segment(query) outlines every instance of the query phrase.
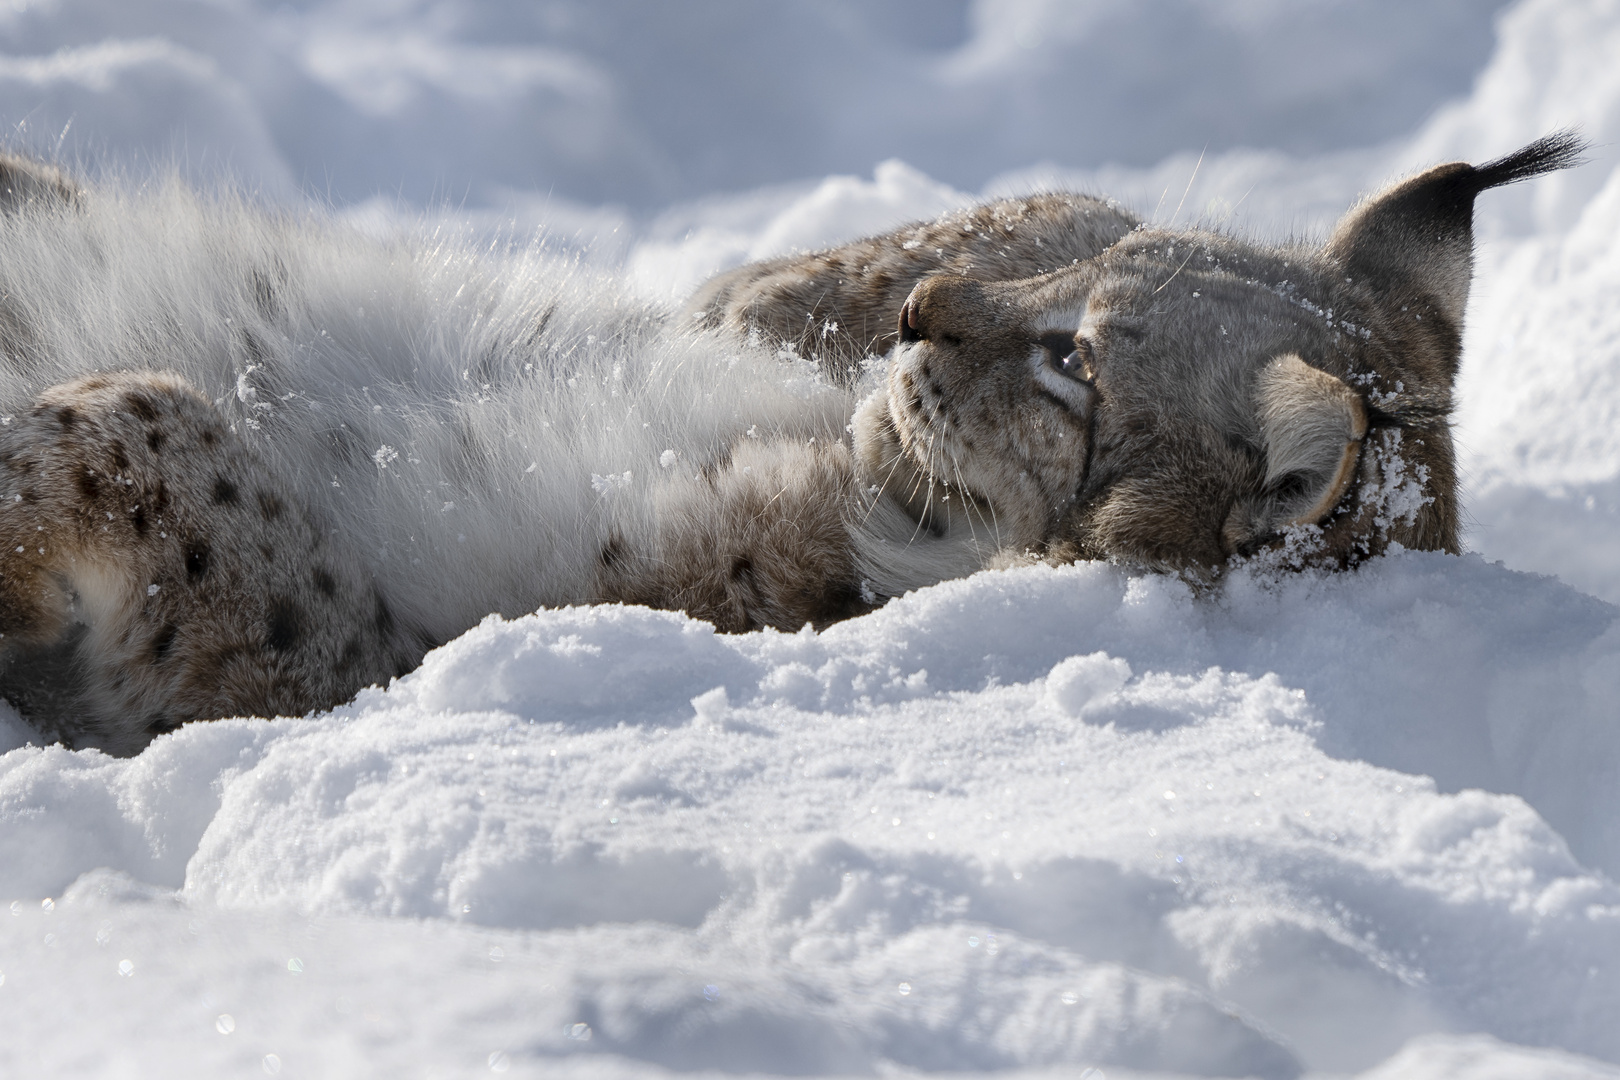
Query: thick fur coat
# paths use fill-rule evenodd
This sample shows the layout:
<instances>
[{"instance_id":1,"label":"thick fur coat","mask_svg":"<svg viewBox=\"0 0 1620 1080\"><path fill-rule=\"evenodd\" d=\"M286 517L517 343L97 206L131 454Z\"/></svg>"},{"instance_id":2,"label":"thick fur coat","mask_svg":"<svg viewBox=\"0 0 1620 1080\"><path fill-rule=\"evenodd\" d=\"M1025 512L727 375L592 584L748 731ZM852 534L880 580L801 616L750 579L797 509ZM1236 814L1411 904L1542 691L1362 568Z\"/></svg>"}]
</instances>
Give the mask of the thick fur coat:
<instances>
[{"instance_id":1,"label":"thick fur coat","mask_svg":"<svg viewBox=\"0 0 1620 1080\"><path fill-rule=\"evenodd\" d=\"M548 605L619 601L682 609L727 631L830 623L918 586L1015 558L1110 558L1211 580L1233 556L1345 565L1389 545L1455 549L1455 484L1447 419L1471 264L1472 199L1481 190L1569 164L1579 145L1559 135L1487 166L1443 165L1381 193L1348 215L1325 247L1274 249L1211 233L1145 229L1116 205L1069 194L1004 201L833 250L741 268L713 281L674 315L630 299L615 280L540 249L488 251L439 234L379 242L313 216L282 216L174 186L139 195L79 188L53 169L13 158L0 164L0 688L50 737L127 754L183 722L231 714L303 714L412 669L424 653L495 611L512 617Z\"/></svg>"}]
</instances>

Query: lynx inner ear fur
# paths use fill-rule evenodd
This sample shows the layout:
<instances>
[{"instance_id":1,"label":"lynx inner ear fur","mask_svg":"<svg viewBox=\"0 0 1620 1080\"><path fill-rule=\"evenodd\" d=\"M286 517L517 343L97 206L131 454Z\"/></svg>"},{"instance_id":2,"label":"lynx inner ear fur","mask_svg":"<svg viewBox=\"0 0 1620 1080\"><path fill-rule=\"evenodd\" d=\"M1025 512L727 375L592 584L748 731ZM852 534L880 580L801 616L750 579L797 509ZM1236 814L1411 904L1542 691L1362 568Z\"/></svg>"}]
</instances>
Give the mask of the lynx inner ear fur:
<instances>
[{"instance_id":1,"label":"lynx inner ear fur","mask_svg":"<svg viewBox=\"0 0 1620 1080\"><path fill-rule=\"evenodd\" d=\"M1267 460L1265 487L1278 492L1273 518L1278 525L1312 524L1329 515L1353 480L1361 444L1369 425L1361 398L1344 381L1305 363L1296 353L1275 356L1260 372L1257 389L1257 412Z\"/></svg>"}]
</instances>

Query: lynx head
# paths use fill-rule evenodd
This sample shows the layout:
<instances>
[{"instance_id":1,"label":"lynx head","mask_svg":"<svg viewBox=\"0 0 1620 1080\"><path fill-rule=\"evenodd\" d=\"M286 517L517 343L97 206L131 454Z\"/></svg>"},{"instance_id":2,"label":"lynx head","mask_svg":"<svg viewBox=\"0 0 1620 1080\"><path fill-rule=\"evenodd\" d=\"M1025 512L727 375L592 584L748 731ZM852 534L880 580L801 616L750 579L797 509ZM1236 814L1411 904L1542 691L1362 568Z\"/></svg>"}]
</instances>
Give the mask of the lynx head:
<instances>
[{"instance_id":1,"label":"lynx head","mask_svg":"<svg viewBox=\"0 0 1620 1080\"><path fill-rule=\"evenodd\" d=\"M1209 576L1231 557L1275 549L1308 561L1344 565L1398 543L1411 548L1457 550L1455 469L1448 421L1472 266L1472 208L1479 191L1574 164L1580 141L1561 133L1480 168L1461 163L1438 166L1384 190L1347 214L1322 248L1272 248L1208 232L1140 228L1094 259L1049 274L1001 284L942 274L919 283L900 312L900 343L891 356L887 385L856 416L856 445L865 475L936 533L965 525L997 547L1057 551Z\"/></svg>"}]
</instances>

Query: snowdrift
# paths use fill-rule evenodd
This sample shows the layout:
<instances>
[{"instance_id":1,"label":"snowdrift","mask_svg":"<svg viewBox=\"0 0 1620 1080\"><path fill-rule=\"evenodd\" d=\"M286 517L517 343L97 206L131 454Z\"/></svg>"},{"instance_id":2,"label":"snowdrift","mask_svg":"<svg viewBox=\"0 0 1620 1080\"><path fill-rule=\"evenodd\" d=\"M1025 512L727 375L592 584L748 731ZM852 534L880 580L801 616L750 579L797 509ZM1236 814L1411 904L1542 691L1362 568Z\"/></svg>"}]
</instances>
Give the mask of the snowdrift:
<instances>
[{"instance_id":1,"label":"snowdrift","mask_svg":"<svg viewBox=\"0 0 1620 1080\"><path fill-rule=\"evenodd\" d=\"M1457 1030L1620 1059L1612 1017L1620 1002L1620 892L1603 872L1620 866L1612 703L1620 689L1617 611L1555 582L1467 559L1406 554L1339 578L1239 578L1218 603L1194 600L1180 583L1095 565L984 574L924 591L822 634L722 636L679 615L624 608L569 609L485 624L432 655L421 670L324 718L194 724L125 762L53 748L16 749L0 764L0 894L24 897L2 923L11 1030L47 1030L75 1011L117 1019L95 1038L7 1048L13 1067L69 1072L117 1045L138 1045L143 1067L218 1071L267 1052L318 1075L355 1053L377 1074L415 1065L468 1070L494 1056L538 1075L563 1055L606 1054L665 1066L788 1073L862 1072L883 1061L924 1070L1095 1063L1218 1075L1284 1076L1373 1066L1417 1034ZM394 989L431 984L433 1005Z\"/></svg>"},{"instance_id":2,"label":"snowdrift","mask_svg":"<svg viewBox=\"0 0 1620 1080\"><path fill-rule=\"evenodd\" d=\"M692 1071L813 1075L911 1071L1371 1077L1617 1077L1620 1066L1620 447L1620 168L1620 5L1529 0L1503 16L1496 52L1472 92L1402 142L1303 160L1252 151L1174 158L1152 169L1031 169L993 181L997 191L1053 180L1112 188L1160 218L1312 230L1387 172L1455 156L1480 160L1577 122L1595 145L1584 170L1482 199L1480 272L1471 307L1459 432L1476 518L1469 557L1400 552L1336 577L1236 572L1217 596L1195 597L1177 581L1094 564L985 573L919 592L823 633L721 635L680 615L606 606L492 619L430 655L420 670L325 716L190 725L127 761L36 745L14 713L0 724L0 1024L0 1071L10 1075L665 1075ZM718 266L934 213L972 196L896 161L874 175L684 205L636 236L626 258L626 287L667 296Z\"/></svg>"}]
</instances>

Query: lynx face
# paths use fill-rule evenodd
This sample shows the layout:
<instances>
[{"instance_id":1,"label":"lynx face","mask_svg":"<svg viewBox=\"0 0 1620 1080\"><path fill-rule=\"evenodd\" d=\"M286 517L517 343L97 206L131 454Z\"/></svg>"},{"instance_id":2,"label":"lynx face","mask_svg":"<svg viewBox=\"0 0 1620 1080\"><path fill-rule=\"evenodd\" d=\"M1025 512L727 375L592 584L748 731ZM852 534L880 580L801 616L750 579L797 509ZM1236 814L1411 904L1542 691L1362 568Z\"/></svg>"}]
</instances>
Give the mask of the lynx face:
<instances>
[{"instance_id":1,"label":"lynx face","mask_svg":"<svg viewBox=\"0 0 1620 1080\"><path fill-rule=\"evenodd\" d=\"M1312 266L1252 251L1221 237L1140 232L1097 260L1043 277L999 284L940 276L920 284L901 313L901 345L892 358L887 394L893 437L919 471L939 485L937 512L947 512L952 489L994 529L1001 544L1025 547L1070 544L1092 557L1117 557L1160 568L1208 567L1273 540L1289 525L1317 524L1332 515L1349 487L1367 429L1366 408L1345 377L1362 375L1360 318ZM1255 280L1259 270L1272 282L1307 280L1291 290Z\"/></svg>"},{"instance_id":2,"label":"lynx face","mask_svg":"<svg viewBox=\"0 0 1620 1080\"><path fill-rule=\"evenodd\" d=\"M1121 561L1208 576L1234 556L1280 549L1289 561L1344 565L1391 545L1456 551L1455 469L1448 423L1472 259L1471 206L1478 191L1570 163L1577 144L1557 136L1488 166L1443 165L1385 191L1347 215L1323 249L1270 248L1211 233L1138 229L1096 257L1034 278L995 282L945 274L921 281L901 308L885 393L856 416L856 446L865 475L937 535L964 524L997 547Z\"/></svg>"}]
</instances>

